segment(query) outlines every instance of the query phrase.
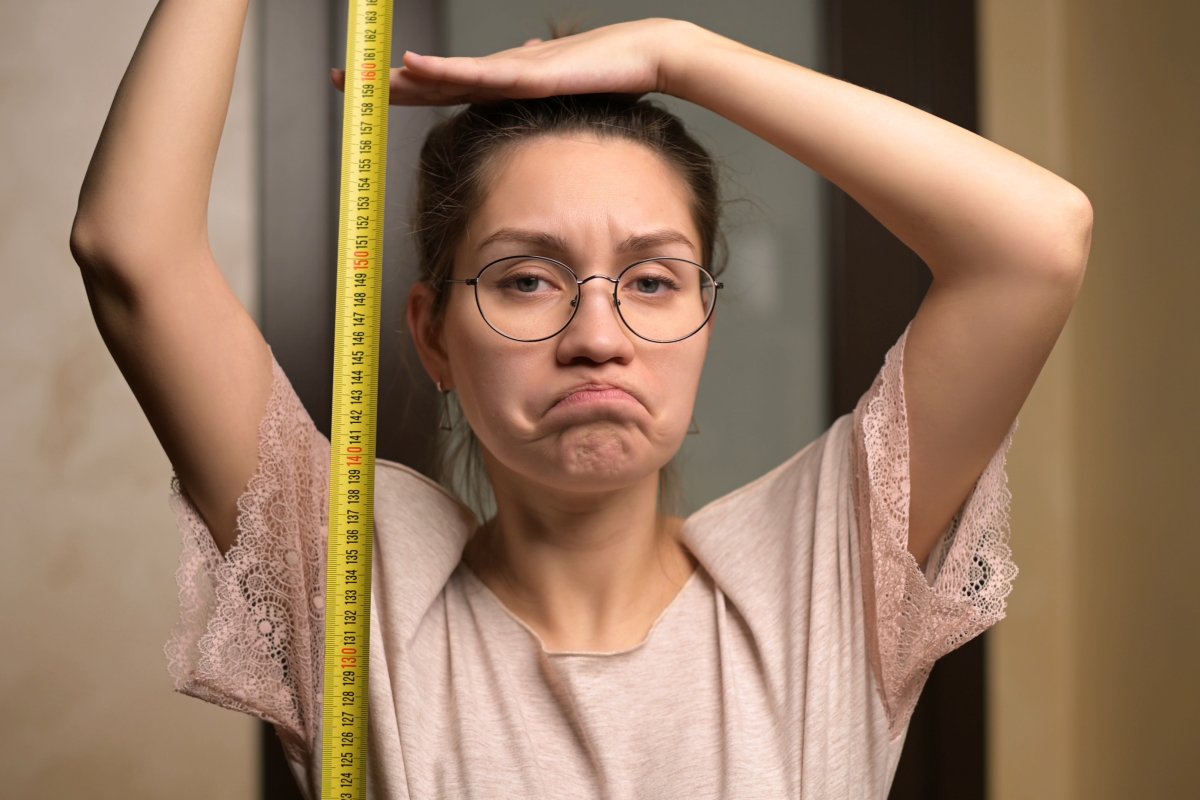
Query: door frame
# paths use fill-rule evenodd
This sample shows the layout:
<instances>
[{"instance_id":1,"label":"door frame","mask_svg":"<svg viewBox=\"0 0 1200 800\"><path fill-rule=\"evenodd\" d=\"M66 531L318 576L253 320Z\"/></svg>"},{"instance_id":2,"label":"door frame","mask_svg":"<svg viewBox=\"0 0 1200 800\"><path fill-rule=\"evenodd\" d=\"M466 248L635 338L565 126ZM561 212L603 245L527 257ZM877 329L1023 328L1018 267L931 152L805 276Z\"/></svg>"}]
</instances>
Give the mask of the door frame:
<instances>
[{"instance_id":1,"label":"door frame","mask_svg":"<svg viewBox=\"0 0 1200 800\"><path fill-rule=\"evenodd\" d=\"M978 130L976 16L974 0L824 0L826 59L825 70L832 75L906 102L972 131ZM933 277L921 259L843 192L826 181L826 205L830 316L829 347L831 420L850 411L874 379L888 351L912 319ZM890 796L892 800L982 800L986 793L986 633L945 656L935 664L912 718Z\"/></svg>"}]
</instances>

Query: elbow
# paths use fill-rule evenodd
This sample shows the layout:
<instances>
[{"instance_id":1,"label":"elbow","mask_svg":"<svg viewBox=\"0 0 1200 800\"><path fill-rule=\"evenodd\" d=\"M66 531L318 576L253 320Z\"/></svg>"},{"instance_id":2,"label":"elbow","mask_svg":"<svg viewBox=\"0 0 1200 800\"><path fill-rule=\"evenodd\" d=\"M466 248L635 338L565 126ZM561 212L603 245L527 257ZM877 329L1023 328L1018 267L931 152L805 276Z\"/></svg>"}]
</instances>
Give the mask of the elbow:
<instances>
[{"instance_id":1,"label":"elbow","mask_svg":"<svg viewBox=\"0 0 1200 800\"><path fill-rule=\"evenodd\" d=\"M116 272L120 265L129 261L128 248L122 244L121 237L112 235L105 224L93 214L80 210L74 218L69 237L69 249L74 260L84 274L97 274Z\"/></svg>"},{"instance_id":2,"label":"elbow","mask_svg":"<svg viewBox=\"0 0 1200 800\"><path fill-rule=\"evenodd\" d=\"M1060 232L1052 261L1055 271L1065 279L1074 282L1077 288L1081 283L1086 270L1091 247L1094 213L1091 201L1084 192L1069 183L1058 215Z\"/></svg>"},{"instance_id":3,"label":"elbow","mask_svg":"<svg viewBox=\"0 0 1200 800\"><path fill-rule=\"evenodd\" d=\"M129 268L128 254L122 254L120 247L111 242L111 237L105 235L102 226L77 212L69 236L69 250L80 271L82 278L90 296L98 293L121 301L126 304L132 303L134 296L134 271Z\"/></svg>"},{"instance_id":4,"label":"elbow","mask_svg":"<svg viewBox=\"0 0 1200 800\"><path fill-rule=\"evenodd\" d=\"M77 212L72 224L69 237L69 249L74 260L81 270L97 269L101 261L100 250L96 228L86 220Z\"/></svg>"},{"instance_id":5,"label":"elbow","mask_svg":"<svg viewBox=\"0 0 1200 800\"><path fill-rule=\"evenodd\" d=\"M146 274L162 261L161 253L172 253L175 258L187 250L178 246L168 246L165 237L151 235L154 226L134 225L107 210L92 210L81 207L76 213L69 236L69 246L73 259L86 275L107 276L121 275L130 278Z\"/></svg>"}]
</instances>

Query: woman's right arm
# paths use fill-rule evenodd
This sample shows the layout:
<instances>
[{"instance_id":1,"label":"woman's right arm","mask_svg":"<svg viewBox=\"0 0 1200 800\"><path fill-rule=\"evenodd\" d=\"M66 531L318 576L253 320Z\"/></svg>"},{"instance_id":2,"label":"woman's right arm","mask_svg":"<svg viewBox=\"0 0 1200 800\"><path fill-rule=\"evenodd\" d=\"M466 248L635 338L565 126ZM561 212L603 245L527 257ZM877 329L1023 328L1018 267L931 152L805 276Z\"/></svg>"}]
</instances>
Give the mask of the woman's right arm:
<instances>
[{"instance_id":1,"label":"woman's right arm","mask_svg":"<svg viewBox=\"0 0 1200 800\"><path fill-rule=\"evenodd\" d=\"M272 356L261 334L224 279L210 251L207 230L207 208L214 163L228 107L237 57L249 0L159 0L119 88L84 180L70 241L100 333L147 416L188 495L205 520L221 552L227 551L236 537L236 502L256 468L259 423L272 385Z\"/></svg>"}]
</instances>

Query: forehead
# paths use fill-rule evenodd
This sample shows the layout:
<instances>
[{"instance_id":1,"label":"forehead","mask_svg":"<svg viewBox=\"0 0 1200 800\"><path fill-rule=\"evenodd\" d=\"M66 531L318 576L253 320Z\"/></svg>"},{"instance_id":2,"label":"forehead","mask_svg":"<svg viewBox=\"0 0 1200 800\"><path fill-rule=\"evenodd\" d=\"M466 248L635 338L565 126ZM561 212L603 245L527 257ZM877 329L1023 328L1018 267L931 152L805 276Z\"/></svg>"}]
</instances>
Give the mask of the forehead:
<instances>
[{"instance_id":1,"label":"forehead","mask_svg":"<svg viewBox=\"0 0 1200 800\"><path fill-rule=\"evenodd\" d=\"M699 253L700 239L692 216L690 190L678 171L650 148L628 140L580 134L540 137L514 146L498 158L486 183L484 199L469 225L464 246L473 251L496 230L507 228L542 231L563 240L575 247L591 249L616 244L644 231L670 228L684 233Z\"/></svg>"}]
</instances>

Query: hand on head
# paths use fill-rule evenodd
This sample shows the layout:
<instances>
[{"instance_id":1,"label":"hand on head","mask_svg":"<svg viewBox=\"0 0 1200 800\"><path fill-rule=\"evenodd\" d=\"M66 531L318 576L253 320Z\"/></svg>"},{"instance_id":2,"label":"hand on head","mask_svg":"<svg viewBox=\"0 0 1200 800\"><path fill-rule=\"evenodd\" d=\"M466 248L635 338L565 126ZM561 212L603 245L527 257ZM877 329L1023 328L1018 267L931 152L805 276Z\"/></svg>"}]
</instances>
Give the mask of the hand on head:
<instances>
[{"instance_id":1,"label":"hand on head","mask_svg":"<svg viewBox=\"0 0 1200 800\"><path fill-rule=\"evenodd\" d=\"M644 20L613 25L553 40L529 39L524 45L481 57L441 57L405 52L402 66L391 70L389 102L394 105L447 105L494 102L510 98L532 98L566 94L609 93L639 95L652 91L663 91L658 56L671 39L670 32L677 24L669 20ZM344 70L333 71L334 85L344 88Z\"/></svg>"}]
</instances>

